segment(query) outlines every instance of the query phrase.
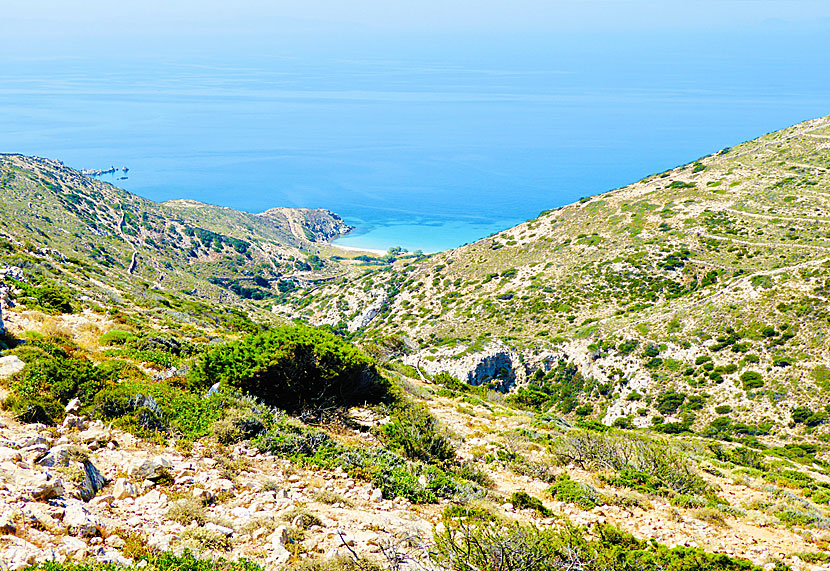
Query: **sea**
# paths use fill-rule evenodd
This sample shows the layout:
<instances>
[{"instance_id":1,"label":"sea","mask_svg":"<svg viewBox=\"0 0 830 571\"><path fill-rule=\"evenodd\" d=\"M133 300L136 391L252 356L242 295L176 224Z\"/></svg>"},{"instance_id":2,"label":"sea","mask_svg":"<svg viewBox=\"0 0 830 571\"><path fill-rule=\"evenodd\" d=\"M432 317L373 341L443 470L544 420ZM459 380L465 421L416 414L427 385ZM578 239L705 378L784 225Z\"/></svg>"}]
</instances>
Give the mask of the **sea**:
<instances>
[{"instance_id":1,"label":"sea","mask_svg":"<svg viewBox=\"0 0 830 571\"><path fill-rule=\"evenodd\" d=\"M539 212L625 185L727 147L807 119L830 114L830 54L828 36L774 24L755 29L627 34L621 32L592 36L481 37L339 42L324 46L270 45L235 49L109 50L72 49L35 54L0 52L0 151L55 158L76 169L119 169L102 179L154 201L187 198L257 213L276 206L330 208L356 229L338 244L382 250L398 247L430 253L469 243L536 216Z\"/></svg>"}]
</instances>

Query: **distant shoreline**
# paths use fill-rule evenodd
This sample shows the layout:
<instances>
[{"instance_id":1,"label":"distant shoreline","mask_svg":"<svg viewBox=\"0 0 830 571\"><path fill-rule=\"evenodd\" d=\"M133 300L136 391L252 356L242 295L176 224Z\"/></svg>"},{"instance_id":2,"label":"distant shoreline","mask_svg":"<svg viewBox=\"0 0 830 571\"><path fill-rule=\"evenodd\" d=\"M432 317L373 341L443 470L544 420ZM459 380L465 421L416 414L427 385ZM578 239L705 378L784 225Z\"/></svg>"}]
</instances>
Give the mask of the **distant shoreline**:
<instances>
[{"instance_id":1,"label":"distant shoreline","mask_svg":"<svg viewBox=\"0 0 830 571\"><path fill-rule=\"evenodd\" d=\"M386 255L388 251L377 249L367 248L348 246L341 245L334 243L327 244L332 247L347 251L356 252L366 252L378 255Z\"/></svg>"}]
</instances>

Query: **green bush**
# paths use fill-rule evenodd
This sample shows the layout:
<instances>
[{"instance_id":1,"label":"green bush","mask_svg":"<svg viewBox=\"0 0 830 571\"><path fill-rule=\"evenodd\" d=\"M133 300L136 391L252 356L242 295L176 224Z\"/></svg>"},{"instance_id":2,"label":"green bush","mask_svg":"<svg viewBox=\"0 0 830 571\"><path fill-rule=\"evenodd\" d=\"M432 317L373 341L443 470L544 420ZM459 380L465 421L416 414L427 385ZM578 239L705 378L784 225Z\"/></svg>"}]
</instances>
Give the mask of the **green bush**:
<instances>
[{"instance_id":1,"label":"green bush","mask_svg":"<svg viewBox=\"0 0 830 571\"><path fill-rule=\"evenodd\" d=\"M541 500L522 491L517 491L512 494L510 501L515 509L531 509L533 510L542 517L547 518L552 516L553 512L546 507Z\"/></svg>"},{"instance_id":2,"label":"green bush","mask_svg":"<svg viewBox=\"0 0 830 571\"><path fill-rule=\"evenodd\" d=\"M557 481L545 492L557 500L570 503L574 503L587 510L595 507L601 504L599 496L594 488L588 485L577 482L573 480L566 474L559 477Z\"/></svg>"},{"instance_id":3,"label":"green bush","mask_svg":"<svg viewBox=\"0 0 830 571\"><path fill-rule=\"evenodd\" d=\"M56 356L45 355L31 360L23 370L12 376L9 380L10 397L4 402L4 406L15 412L21 420L31 422L43 422L51 425L64 417L64 407L71 399L78 398L82 405L89 404L98 393L113 384L88 358L75 353L70 354L55 347Z\"/></svg>"},{"instance_id":4,"label":"green bush","mask_svg":"<svg viewBox=\"0 0 830 571\"><path fill-rule=\"evenodd\" d=\"M259 566L253 562L245 559L230 561L222 558L216 559L198 559L186 550L182 555L178 556L171 552L164 552L143 557L145 571L261 571ZM78 562L65 562L48 561L24 568L29 571L123 571L124 567L115 563L97 563L92 561Z\"/></svg>"},{"instance_id":5,"label":"green bush","mask_svg":"<svg viewBox=\"0 0 830 571\"><path fill-rule=\"evenodd\" d=\"M102 335L99 340L99 344L103 346L122 345L135 338L135 334L122 330L111 330Z\"/></svg>"},{"instance_id":6,"label":"green bush","mask_svg":"<svg viewBox=\"0 0 830 571\"><path fill-rule=\"evenodd\" d=\"M455 450L447 432L439 426L437 419L433 416L425 406L411 402L405 402L392 407L391 414L391 422L384 424L379 432L380 438L388 448L412 460L418 460L428 463L441 462L452 459L455 455Z\"/></svg>"},{"instance_id":7,"label":"green bush","mask_svg":"<svg viewBox=\"0 0 830 571\"><path fill-rule=\"evenodd\" d=\"M656 409L663 415L671 415L682 405L686 398L684 393L669 390L658 395L656 401Z\"/></svg>"},{"instance_id":8,"label":"green bush","mask_svg":"<svg viewBox=\"0 0 830 571\"><path fill-rule=\"evenodd\" d=\"M16 299L23 304L32 309L38 309L50 314L75 313L79 310L76 304L77 295L52 283L44 283L40 285L34 285L23 282L15 282L15 284L21 291L21 295Z\"/></svg>"},{"instance_id":9,"label":"green bush","mask_svg":"<svg viewBox=\"0 0 830 571\"><path fill-rule=\"evenodd\" d=\"M608 525L595 525L590 536L576 528L570 527L560 531L520 525L495 526L485 525L447 525L444 532L435 536L432 558L440 567L452 571L544 571L574 569L589 571L761 571L760 567L754 566L750 561L717 553L709 553L701 549L684 547L669 548L654 541L639 541L631 535ZM783 571L789 569L786 565L778 564L775 571Z\"/></svg>"},{"instance_id":10,"label":"green bush","mask_svg":"<svg viewBox=\"0 0 830 571\"><path fill-rule=\"evenodd\" d=\"M195 521L199 525L203 525L207 520L207 514L202 502L191 498L179 500L171 504L166 514L166 518L182 525L186 526Z\"/></svg>"},{"instance_id":11,"label":"green bush","mask_svg":"<svg viewBox=\"0 0 830 571\"><path fill-rule=\"evenodd\" d=\"M207 351L192 368L192 380L199 386L206 387L218 382L240 389L260 399L266 404L291 412L315 412L335 407L351 406L368 402L379 402L389 395L389 386L370 359L358 349L329 332L302 326L285 326Z\"/></svg>"},{"instance_id":12,"label":"green bush","mask_svg":"<svg viewBox=\"0 0 830 571\"><path fill-rule=\"evenodd\" d=\"M746 390L752 390L760 388L764 386L764 382L761 374L755 371L746 371L739 377L743 384L743 388Z\"/></svg>"},{"instance_id":13,"label":"green bush","mask_svg":"<svg viewBox=\"0 0 830 571\"><path fill-rule=\"evenodd\" d=\"M482 496L484 492L475 484L469 481L459 482L449 473L435 465L428 465L418 461L411 461L390 450L355 446L344 446L337 443L324 432L307 427L298 421L283 416L278 418L268 430L257 438L256 442L260 450L288 458L300 464L309 464L329 469L340 466L353 477L370 481L382 491L384 499L403 497L414 503L434 503L439 498L453 499L459 494L467 496Z\"/></svg>"},{"instance_id":14,"label":"green bush","mask_svg":"<svg viewBox=\"0 0 830 571\"><path fill-rule=\"evenodd\" d=\"M551 445L551 450L563 464L572 463L586 470L613 472L606 480L613 485L633 488L665 496L677 494L704 494L708 489L708 485L696 472L686 454L673 448L669 441L646 437L630 433L601 433L573 430Z\"/></svg>"}]
</instances>

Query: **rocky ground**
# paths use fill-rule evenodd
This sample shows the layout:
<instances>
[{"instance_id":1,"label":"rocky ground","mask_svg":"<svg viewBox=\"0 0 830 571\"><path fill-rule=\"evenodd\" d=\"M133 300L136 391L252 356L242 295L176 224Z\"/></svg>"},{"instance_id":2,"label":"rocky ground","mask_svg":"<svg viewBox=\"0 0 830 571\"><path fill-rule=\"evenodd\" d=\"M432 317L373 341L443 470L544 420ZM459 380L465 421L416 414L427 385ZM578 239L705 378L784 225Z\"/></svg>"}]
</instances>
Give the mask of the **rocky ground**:
<instances>
[{"instance_id":1,"label":"rocky ground","mask_svg":"<svg viewBox=\"0 0 830 571\"><path fill-rule=\"evenodd\" d=\"M403 498L384 499L380 490L343 472L301 467L247 445L221 446L209 440L152 442L70 413L59 427L20 423L0 412L0 571L10 571L38 561L91 559L128 565L150 549L180 552L189 549L207 557L248 558L271 570L302 559L357 554L400 569L429 568L427 548L434 532L442 530L442 513L448 503L413 505ZM615 501L589 510L545 496L551 482L498 463L485 464L485 457L507 447L531 463L552 466L548 449L518 434L534 428L531 415L505 407L499 401L475 403L438 395L433 384L411 380L405 387L413 398L420 399L454 436L458 457L482 467L495 484L486 507L501 516L545 527L610 523L643 539L654 539L671 547L683 545L744 557L768 568L781 559L796 570L829 568L803 562L798 554L821 552L830 544L830 532L816 527L786 527L767 508L788 491L736 471L701 470L701 474L734 511L707 518L707 511L674 507L664 498L607 486L598 475L570 465L553 468ZM553 516L543 518L531 510L518 510L505 499L518 489L543 499ZM334 437L367 446L379 445L369 433L341 429ZM24 367L16 356L0 357L0 382ZM371 410L353 409L352 414L361 425L378 422ZM69 320L61 326L74 331Z\"/></svg>"},{"instance_id":2,"label":"rocky ground","mask_svg":"<svg viewBox=\"0 0 830 571\"><path fill-rule=\"evenodd\" d=\"M341 471L305 470L242 445L224 451L203 445L168 447L153 444L71 414L60 428L20 424L4 416L0 427L0 570L13 570L37 561L91 558L128 565L146 548L179 551L190 548L210 556L247 557L269 568L279 568L293 559L356 553L382 562L412 555L409 565L416 567L434 530L440 527L442 505L414 506L404 499L384 500L378 488L353 480ZM827 540L826 532L794 532L756 514L710 524L660 499L642 496L638 506L605 505L587 511L563 502L547 502L555 516L534 521L538 526L558 526L567 520L576 525L611 522L641 538L653 538L670 546L687 545L746 557L760 564L783 558L796 569L825 569L802 563L794 553L816 551L816 543ZM492 445L480 433L481 416L464 415L446 401L433 408L463 440L461 454L473 457L475 449ZM765 496L764 488L749 480L712 480L731 505L748 505ZM520 488L540 497L546 483L506 471L493 473L498 491L507 494ZM505 503L497 508L507 516L527 520L535 518ZM576 480L597 483L593 476L572 466L562 468ZM516 419L500 418L490 425L496 434L516 423Z\"/></svg>"}]
</instances>

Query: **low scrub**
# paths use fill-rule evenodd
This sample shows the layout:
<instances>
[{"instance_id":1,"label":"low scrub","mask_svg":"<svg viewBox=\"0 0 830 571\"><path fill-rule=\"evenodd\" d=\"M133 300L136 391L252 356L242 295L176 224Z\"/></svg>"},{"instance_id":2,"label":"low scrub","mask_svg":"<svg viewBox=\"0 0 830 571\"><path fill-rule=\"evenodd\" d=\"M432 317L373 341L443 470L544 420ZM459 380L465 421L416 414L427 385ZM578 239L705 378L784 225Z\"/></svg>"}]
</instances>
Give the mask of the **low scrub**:
<instances>
[{"instance_id":1,"label":"low scrub","mask_svg":"<svg viewBox=\"0 0 830 571\"><path fill-rule=\"evenodd\" d=\"M439 463L452 459L455 455L455 450L447 431L440 426L438 421L424 405L411 402L404 402L391 407L390 413L391 421L383 425L378 434L380 438L388 448L412 460L419 460L426 463Z\"/></svg>"},{"instance_id":2,"label":"low scrub","mask_svg":"<svg viewBox=\"0 0 830 571\"><path fill-rule=\"evenodd\" d=\"M665 496L679 494L700 494L708 491L708 485L696 472L695 468L685 455L673 448L668 441L631 434L578 431L570 431L555 444L553 450L562 463L572 463L584 469L595 471L611 472L611 476L606 476L607 483Z\"/></svg>"},{"instance_id":3,"label":"low scrub","mask_svg":"<svg viewBox=\"0 0 830 571\"><path fill-rule=\"evenodd\" d=\"M414 503L433 503L442 498L452 499L457 498L467 499L484 495L482 488L470 481L460 479L445 468L415 460L409 460L396 452L382 448L375 449L356 446L346 446L339 444L324 432L309 428L298 421L282 415L269 430L257 438L256 443L261 450L290 459L298 463L332 469L339 466L344 469L353 477L370 481L382 491L384 499L403 497Z\"/></svg>"},{"instance_id":4,"label":"low scrub","mask_svg":"<svg viewBox=\"0 0 830 571\"><path fill-rule=\"evenodd\" d=\"M453 571L541 571L560 570L611 571L762 571L748 560L686 547L669 548L655 542L639 541L631 535L607 525L595 526L590 535L576 528L568 528L562 531L544 530L515 524L511 526L471 525L446 526L446 532L436 535L432 558L440 567ZM774 568L779 571L788 570L787 566L779 563Z\"/></svg>"},{"instance_id":5,"label":"low scrub","mask_svg":"<svg viewBox=\"0 0 830 571\"><path fill-rule=\"evenodd\" d=\"M167 552L146 556L141 559L144 571L261 571L260 567L254 562L244 559L230 561L223 558L213 559L199 559L187 551L181 555L176 555L171 552ZM91 561L81 562L68 562L47 561L26 568L26 571L123 571L124 567L115 563L99 563Z\"/></svg>"}]
</instances>

